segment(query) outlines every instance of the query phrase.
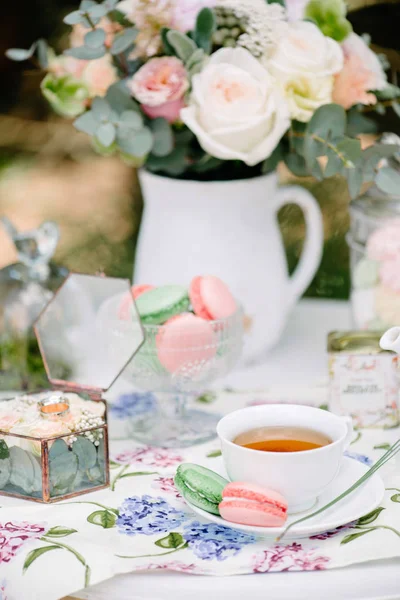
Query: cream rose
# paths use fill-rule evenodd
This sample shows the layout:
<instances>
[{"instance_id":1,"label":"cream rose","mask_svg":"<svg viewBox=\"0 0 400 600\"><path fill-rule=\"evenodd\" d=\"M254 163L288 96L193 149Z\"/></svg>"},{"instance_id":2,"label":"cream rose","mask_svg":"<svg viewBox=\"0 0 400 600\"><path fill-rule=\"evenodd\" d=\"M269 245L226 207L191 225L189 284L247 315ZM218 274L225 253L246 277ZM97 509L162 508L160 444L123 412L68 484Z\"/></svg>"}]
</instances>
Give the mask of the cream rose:
<instances>
[{"instance_id":1,"label":"cream rose","mask_svg":"<svg viewBox=\"0 0 400 600\"><path fill-rule=\"evenodd\" d=\"M181 119L196 136L202 148L212 156L226 160L240 160L252 167L270 156L290 124L288 107L266 68L246 50L242 48L224 48L213 54L206 67L198 74L193 77L193 89L189 106L181 110Z\"/></svg>"},{"instance_id":2,"label":"cream rose","mask_svg":"<svg viewBox=\"0 0 400 600\"><path fill-rule=\"evenodd\" d=\"M275 51L268 61L268 68L278 80L296 74L308 74L314 77L321 77L332 76L343 68L343 52L339 44L331 38L324 36L317 26L310 22L298 21L289 24L286 34L280 40Z\"/></svg>"},{"instance_id":3,"label":"cream rose","mask_svg":"<svg viewBox=\"0 0 400 600\"><path fill-rule=\"evenodd\" d=\"M334 78L330 76L318 78L305 74L297 74L290 77L285 77L281 82L282 91L288 103L291 117L296 120L303 122L308 122L319 107L325 104L332 102L332 94Z\"/></svg>"}]
</instances>

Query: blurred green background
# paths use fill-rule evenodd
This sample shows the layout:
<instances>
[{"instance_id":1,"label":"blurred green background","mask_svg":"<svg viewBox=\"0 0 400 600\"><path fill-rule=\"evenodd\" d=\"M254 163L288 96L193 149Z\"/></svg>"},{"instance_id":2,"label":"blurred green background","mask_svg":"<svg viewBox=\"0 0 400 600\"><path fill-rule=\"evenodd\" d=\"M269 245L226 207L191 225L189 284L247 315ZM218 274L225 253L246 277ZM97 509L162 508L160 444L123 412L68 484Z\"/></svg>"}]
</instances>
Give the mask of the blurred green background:
<instances>
[{"instance_id":1,"label":"blurred green background","mask_svg":"<svg viewBox=\"0 0 400 600\"><path fill-rule=\"evenodd\" d=\"M0 8L0 215L6 215L21 229L30 229L46 219L52 219L60 224L62 235L56 257L57 262L75 271L88 272L103 271L108 274L131 277L136 237L139 228L142 203L135 172L115 159L98 157L93 152L86 137L76 132L70 123L53 115L39 92L39 84L43 75L25 64L11 62L3 54L8 47L27 47L39 37L46 37L55 48L63 48L68 28L62 24L62 15L79 5L78 0L15 0ZM347 299L349 291L348 249L344 237L349 225L348 207L349 199L344 182L339 177L320 183L310 179L297 181L281 168L281 180L299 183L307 187L317 198L323 212L325 227L325 249L321 266L306 295ZM390 61L392 81L400 69L398 25L400 21L400 2L377 3L370 0L349 1L350 18L357 33L369 32L379 51L385 51ZM301 251L304 234L304 224L299 210L292 205L281 210L280 219L290 270L294 269ZM15 252L5 233L0 230L0 268L15 260ZM399 132L399 120L389 110L386 115L376 116L380 130Z\"/></svg>"}]
</instances>

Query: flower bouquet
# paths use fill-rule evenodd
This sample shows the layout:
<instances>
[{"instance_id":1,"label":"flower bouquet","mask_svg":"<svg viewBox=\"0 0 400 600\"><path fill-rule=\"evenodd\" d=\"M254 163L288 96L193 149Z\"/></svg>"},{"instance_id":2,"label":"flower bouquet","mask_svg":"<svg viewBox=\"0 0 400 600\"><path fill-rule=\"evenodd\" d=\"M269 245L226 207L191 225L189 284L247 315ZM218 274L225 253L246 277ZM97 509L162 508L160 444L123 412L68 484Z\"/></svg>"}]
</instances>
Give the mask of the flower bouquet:
<instances>
[{"instance_id":1,"label":"flower bouquet","mask_svg":"<svg viewBox=\"0 0 400 600\"><path fill-rule=\"evenodd\" d=\"M134 166L144 166L149 171L176 178L217 180L241 179L271 172L281 159L296 176L312 175L320 179L342 173L347 179L351 196L357 196L363 183L374 181L384 192L393 193L400 184L400 176L387 166L380 169L381 159L396 153L398 147L379 144L363 150L357 135L370 129L371 121L362 113L393 103L396 112L400 89L388 83L385 73L385 61L371 50L366 39L353 33L343 0L310 0L300 18L289 20L283 2L260 0L122 0L82 0L79 8L65 17L64 22L72 27L68 48L58 57L41 39L28 50L10 49L6 55L15 60L32 59L48 72L41 83L42 92L56 112L74 120L75 128L92 136L95 149L104 154L117 154Z\"/></svg>"}]
</instances>

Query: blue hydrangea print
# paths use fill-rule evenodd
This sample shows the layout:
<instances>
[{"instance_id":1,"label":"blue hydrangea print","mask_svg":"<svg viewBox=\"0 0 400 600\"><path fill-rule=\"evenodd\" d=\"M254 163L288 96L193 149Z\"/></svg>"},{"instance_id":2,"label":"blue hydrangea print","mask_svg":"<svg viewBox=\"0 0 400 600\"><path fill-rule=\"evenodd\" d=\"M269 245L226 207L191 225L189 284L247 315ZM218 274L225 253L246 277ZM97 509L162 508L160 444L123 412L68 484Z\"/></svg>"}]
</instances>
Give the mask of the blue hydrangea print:
<instances>
[{"instance_id":1,"label":"blue hydrangea print","mask_svg":"<svg viewBox=\"0 0 400 600\"><path fill-rule=\"evenodd\" d=\"M345 451L343 456L354 459L360 462L365 465L370 466L373 464L373 460L370 458L368 456L353 452Z\"/></svg>"},{"instance_id":2,"label":"blue hydrangea print","mask_svg":"<svg viewBox=\"0 0 400 600\"><path fill-rule=\"evenodd\" d=\"M256 541L255 537L230 528L214 524L206 524L195 521L184 526L184 530L182 534L189 547L197 557L203 560L213 560L222 561L238 554L243 547Z\"/></svg>"},{"instance_id":3,"label":"blue hydrangea print","mask_svg":"<svg viewBox=\"0 0 400 600\"><path fill-rule=\"evenodd\" d=\"M147 392L145 393L134 393L124 394L119 397L116 402L111 405L110 411L113 416L118 419L123 419L129 417L135 417L156 410L157 400L154 394Z\"/></svg>"},{"instance_id":4,"label":"blue hydrangea print","mask_svg":"<svg viewBox=\"0 0 400 600\"><path fill-rule=\"evenodd\" d=\"M127 535L134 535L139 534L150 535L172 531L179 527L187 518L183 512L174 508L170 505L161 497L154 497L147 495L140 497L136 496L125 499L122 505L119 509L119 515L117 521L117 525L119 532Z\"/></svg>"}]
</instances>

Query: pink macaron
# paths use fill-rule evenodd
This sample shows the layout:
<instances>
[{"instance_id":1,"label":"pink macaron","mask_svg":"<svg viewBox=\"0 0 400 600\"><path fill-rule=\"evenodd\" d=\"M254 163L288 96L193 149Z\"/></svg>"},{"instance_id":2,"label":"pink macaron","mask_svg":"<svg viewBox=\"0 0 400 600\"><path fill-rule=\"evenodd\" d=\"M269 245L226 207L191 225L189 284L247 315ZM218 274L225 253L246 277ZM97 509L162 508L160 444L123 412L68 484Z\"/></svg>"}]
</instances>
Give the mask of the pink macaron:
<instances>
[{"instance_id":1,"label":"pink macaron","mask_svg":"<svg viewBox=\"0 0 400 600\"><path fill-rule=\"evenodd\" d=\"M213 358L217 351L216 337L211 324L203 319L190 313L183 313L170 319L161 327L159 332L156 337L157 354L160 362L169 372L174 373L185 371L195 373L204 368L206 362Z\"/></svg>"},{"instance_id":2,"label":"pink macaron","mask_svg":"<svg viewBox=\"0 0 400 600\"><path fill-rule=\"evenodd\" d=\"M216 320L226 318L231 316L237 311L237 304L231 292L224 282L217 277L208 275L209 276L198 276L193 279L190 285L189 291L189 295L194 312L200 317L207 320Z\"/></svg>"},{"instance_id":3,"label":"pink macaron","mask_svg":"<svg viewBox=\"0 0 400 600\"><path fill-rule=\"evenodd\" d=\"M222 495L223 500L219 505L219 510L222 517L229 522L252 526L267 527L280 527L286 522L287 516L287 501L280 493L254 484L243 482L231 482L224 489Z\"/></svg>"},{"instance_id":4,"label":"pink macaron","mask_svg":"<svg viewBox=\"0 0 400 600\"><path fill-rule=\"evenodd\" d=\"M147 284L137 284L132 286L131 293L126 293L123 298L119 307L118 312L118 318L122 320L129 320L130 311L132 304L132 295L135 301L139 296L148 291L154 289L154 286Z\"/></svg>"}]
</instances>

